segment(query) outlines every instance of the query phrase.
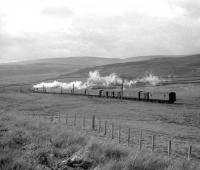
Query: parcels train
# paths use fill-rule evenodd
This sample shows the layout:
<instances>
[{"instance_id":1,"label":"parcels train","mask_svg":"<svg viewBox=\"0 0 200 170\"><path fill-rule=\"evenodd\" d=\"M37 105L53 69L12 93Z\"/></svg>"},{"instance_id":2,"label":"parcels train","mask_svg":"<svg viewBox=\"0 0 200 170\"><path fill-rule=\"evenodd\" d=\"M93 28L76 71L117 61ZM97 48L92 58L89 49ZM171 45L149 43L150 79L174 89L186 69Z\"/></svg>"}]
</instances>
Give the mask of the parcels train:
<instances>
[{"instance_id":1,"label":"parcels train","mask_svg":"<svg viewBox=\"0 0 200 170\"><path fill-rule=\"evenodd\" d=\"M176 93L174 92L156 92L142 91L138 91L130 89L123 90L121 89L80 89L82 90L71 88L73 89L64 89L60 87L54 88L46 88L42 87L44 88L33 88L32 91L37 93L41 93L60 94L67 94L71 95L88 96L95 97L108 98L112 98L124 100L128 100L143 101L148 102L167 103L171 104L175 103L176 99Z\"/></svg>"}]
</instances>

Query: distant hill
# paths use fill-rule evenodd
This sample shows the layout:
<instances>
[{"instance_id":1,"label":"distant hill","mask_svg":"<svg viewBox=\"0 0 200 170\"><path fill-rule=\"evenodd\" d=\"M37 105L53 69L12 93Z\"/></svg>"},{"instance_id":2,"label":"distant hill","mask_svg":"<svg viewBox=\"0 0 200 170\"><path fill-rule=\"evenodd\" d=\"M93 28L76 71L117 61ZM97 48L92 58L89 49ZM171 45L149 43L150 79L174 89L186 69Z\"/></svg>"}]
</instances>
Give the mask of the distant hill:
<instances>
[{"instance_id":1,"label":"distant hill","mask_svg":"<svg viewBox=\"0 0 200 170\"><path fill-rule=\"evenodd\" d=\"M63 77L72 76L87 77L89 71L94 70L99 70L102 75L107 75L111 73L117 73L119 76L124 77L129 79L133 79L139 77L143 77L146 72L149 72L164 78L171 77L177 80L183 79L181 80L188 79L196 80L200 81L200 54L196 55L190 55L182 57L174 57L158 58L148 59L150 60L132 62L118 63L101 66L94 67L82 69L76 72L60 76Z\"/></svg>"},{"instance_id":2,"label":"distant hill","mask_svg":"<svg viewBox=\"0 0 200 170\"><path fill-rule=\"evenodd\" d=\"M108 64L115 63L120 61L120 59L112 58L89 57L70 57L68 58L62 58L44 59L28 61L19 62L13 63L1 64L0 67L0 84L19 83L29 82L36 81L41 81L45 79L53 79L61 74L65 74L76 71L80 69Z\"/></svg>"},{"instance_id":3,"label":"distant hill","mask_svg":"<svg viewBox=\"0 0 200 170\"><path fill-rule=\"evenodd\" d=\"M123 62L130 62L143 61L150 60L156 58L171 58L180 57L184 57L184 55L151 55L149 56L144 56L130 57L123 59Z\"/></svg>"},{"instance_id":4,"label":"distant hill","mask_svg":"<svg viewBox=\"0 0 200 170\"><path fill-rule=\"evenodd\" d=\"M0 65L0 84L20 83L24 83L36 81L41 81L49 79L53 80L56 79L63 79L69 77L88 77L88 72L92 70L99 70L102 75L106 75L115 72L120 76L129 79L133 79L139 77L143 77L146 72L150 72L156 75L163 77L174 76L180 79L181 75L183 78L188 77L198 77L195 79L199 79L200 67L200 56L198 53L197 55L177 56L146 56L134 57L122 59L112 58L90 57L76 57L62 58L44 59L28 61L20 62L19 63L3 64Z\"/></svg>"},{"instance_id":5,"label":"distant hill","mask_svg":"<svg viewBox=\"0 0 200 170\"><path fill-rule=\"evenodd\" d=\"M42 64L67 64L79 66L94 66L110 64L118 62L121 62L121 59L117 58L111 58L95 57L85 56L81 56L79 57L75 57L57 58L50 58L34 60L26 61L20 63L23 64L37 64L35 63Z\"/></svg>"}]
</instances>

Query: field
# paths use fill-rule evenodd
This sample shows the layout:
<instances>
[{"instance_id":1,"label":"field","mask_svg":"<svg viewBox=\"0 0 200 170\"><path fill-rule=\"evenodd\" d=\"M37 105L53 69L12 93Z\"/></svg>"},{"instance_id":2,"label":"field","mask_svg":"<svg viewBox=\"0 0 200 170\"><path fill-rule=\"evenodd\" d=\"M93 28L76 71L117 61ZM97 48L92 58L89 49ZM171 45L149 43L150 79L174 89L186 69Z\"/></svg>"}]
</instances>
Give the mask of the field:
<instances>
[{"instance_id":1,"label":"field","mask_svg":"<svg viewBox=\"0 0 200 170\"><path fill-rule=\"evenodd\" d=\"M160 153L161 157L167 155L162 153L166 151L168 140L172 140L173 150L178 152L173 152L175 157L179 154L181 154L181 159L187 156L187 149L189 145L193 146L192 162L200 158L200 148L199 144L200 140L200 116L198 112L199 108L197 92L200 88L198 85L193 86L189 85L185 85L180 88L180 86L171 85L166 87L172 90L176 90L179 95L177 103L173 105L167 104L162 104L131 101L124 101L113 99L90 98L83 96L75 96L55 94L43 94L31 93L25 88L19 93L19 87L10 87L2 89L0 96L0 109L1 115L5 116L5 113L12 117L19 117L19 119L28 121L28 124L36 123L39 119L31 119L31 121L27 118L34 114L42 117L48 117L60 113L62 119L61 121L64 125L66 113L68 116L72 123L75 113L80 124L84 115L86 118L86 123L89 127L91 116L95 115L97 119L102 121L102 124L106 119L108 122L109 128L114 121L116 128L121 124L122 131L121 143L126 140L126 131L127 127L131 128L133 131L130 136L134 137L134 133L139 136L139 130L143 130L144 138L148 138L148 135L153 134L157 135L156 143L157 147L157 154ZM95 136L93 140L97 138L97 141L105 141L109 140L101 135L91 134L89 132L90 136ZM44 125L47 120L44 118ZM3 130L6 127L0 126ZM9 128L9 123L5 125ZM132 147L133 151L135 149L133 145ZM60 131L64 131L62 127ZM150 144L150 141L145 144ZM160 86L158 89L162 90Z\"/></svg>"},{"instance_id":2,"label":"field","mask_svg":"<svg viewBox=\"0 0 200 170\"><path fill-rule=\"evenodd\" d=\"M45 69L40 75L40 72L33 74L26 73L27 68L16 74L5 72L1 74L0 103L0 169L4 170L17 169L58 169L58 163L69 158L78 152L83 152L84 158L92 163L90 169L122 169L127 170L131 169L144 170L199 170L200 150L200 115L199 111L200 107L200 85L197 83L191 83L173 84L164 86L148 87L137 87L133 89L136 91L142 90L151 91L175 91L177 94L177 100L175 104L164 104L122 100L69 95L32 93L29 89L32 87L31 80L33 80L32 75L34 75L34 81L39 81L43 79L64 76L67 82L75 79L71 78L69 79L60 73L64 70L64 66L58 70L49 73ZM167 156L167 148L169 140L172 142L172 153L170 157ZM96 116L96 130L91 130L92 115ZM151 150L151 136L155 135L155 149L153 153ZM31 84L20 86L14 85L6 87L2 85L23 82ZM141 136L141 131L143 140L142 151L138 152L139 140ZM191 160L187 161L188 147L192 146ZM111 132L112 122L115 128L113 141L111 138ZM118 145L118 130L121 126L121 140ZM127 144L127 136L130 127L130 144L128 148ZM104 135L104 122L107 121L108 132ZM77 75L81 77L82 75L76 72L70 75ZM101 121L101 130L99 133L99 121ZM85 129L83 129L83 121L85 118ZM68 125L66 125L66 115L68 119ZM74 121L76 115L76 126L74 126ZM35 71L39 67L35 65ZM60 122L58 116L60 114Z\"/></svg>"}]
</instances>

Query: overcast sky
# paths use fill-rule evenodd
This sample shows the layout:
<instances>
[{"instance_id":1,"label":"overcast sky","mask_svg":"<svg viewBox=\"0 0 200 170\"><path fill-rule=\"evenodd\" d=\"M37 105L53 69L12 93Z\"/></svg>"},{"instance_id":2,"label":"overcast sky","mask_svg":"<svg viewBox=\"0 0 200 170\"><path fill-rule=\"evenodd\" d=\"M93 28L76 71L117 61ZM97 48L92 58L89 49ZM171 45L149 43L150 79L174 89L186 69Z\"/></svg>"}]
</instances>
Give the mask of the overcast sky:
<instances>
[{"instance_id":1,"label":"overcast sky","mask_svg":"<svg viewBox=\"0 0 200 170\"><path fill-rule=\"evenodd\" d=\"M181 54L200 53L200 0L0 0L0 62L5 62L34 59L56 57L83 56L112 57L122 58L135 56L165 54Z\"/></svg>"}]
</instances>

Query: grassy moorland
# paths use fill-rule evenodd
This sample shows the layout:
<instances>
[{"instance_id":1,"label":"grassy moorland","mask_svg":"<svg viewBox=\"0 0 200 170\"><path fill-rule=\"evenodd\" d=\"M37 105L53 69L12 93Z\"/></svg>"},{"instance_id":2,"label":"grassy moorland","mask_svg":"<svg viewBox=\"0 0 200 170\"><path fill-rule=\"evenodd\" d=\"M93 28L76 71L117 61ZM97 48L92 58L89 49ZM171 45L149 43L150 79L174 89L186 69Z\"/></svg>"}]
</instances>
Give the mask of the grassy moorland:
<instances>
[{"instance_id":1,"label":"grassy moorland","mask_svg":"<svg viewBox=\"0 0 200 170\"><path fill-rule=\"evenodd\" d=\"M90 70L99 70L102 75L107 75L114 72L123 77L134 79L139 77L143 77L146 72L151 72L156 75L166 78L169 76L174 76L176 81L184 82L186 78L191 82L194 80L199 82L199 70L200 56L198 53L197 55L175 56L147 56L133 57L122 59L111 58L89 57L80 57L58 58L36 60L14 63L0 64L0 85L4 84L19 83L25 83L41 81L48 79L50 80L59 79L63 79L67 78L71 76L87 78Z\"/></svg>"},{"instance_id":2,"label":"grassy moorland","mask_svg":"<svg viewBox=\"0 0 200 170\"><path fill-rule=\"evenodd\" d=\"M139 153L135 150L107 142L88 135L82 132L74 131L67 129L66 127L59 124L49 124L39 120L31 121L21 114L17 114L10 112L12 113L1 113L0 118L0 134L1 138L0 143L0 170L19 170L62 169L77 169L120 170L198 170L200 167L199 163L178 159L170 159L161 155L149 152L145 150ZM59 168L59 163L64 160L66 160L74 154L81 156L83 160L90 162L92 164L87 168L73 168L69 167Z\"/></svg>"},{"instance_id":3,"label":"grassy moorland","mask_svg":"<svg viewBox=\"0 0 200 170\"><path fill-rule=\"evenodd\" d=\"M200 98L199 96L200 88L199 84L185 84L151 87L136 88L135 90L164 91L177 91L177 103L173 105L128 101L123 101L112 99L90 98L85 97L53 94L41 94L31 93L26 89L32 86L19 88L15 86L0 88L0 169L4 170L49 169L59 169L58 164L62 161L67 159L75 154L81 154L85 160L92 162L90 169L100 170L170 170L199 170L200 166L196 159L200 160L200 122L199 107ZM85 116L87 121L94 113L97 119L107 120L109 128L111 122L115 122L115 126L122 125L122 141L125 141L127 136L126 131L128 127L132 129L144 129L152 132L161 137L156 139L156 146L165 146L170 138L173 144L173 150L177 149L184 156L186 156L188 145L192 145L192 155L194 159L188 161L184 158L178 158L173 155L169 158L159 150L153 153L145 148L139 154L137 145L136 149L133 142L131 147L124 147L123 142L119 145L108 137L103 137L91 132L69 128L64 124L50 123L43 119L32 119L24 115L33 114L47 116L55 115L59 112L62 118L64 118L66 114L73 119L76 112L77 119ZM116 64L98 67L93 67L99 69L105 74L113 72L122 73L127 73L127 77L132 77L142 75L144 71L151 71L155 69L155 74L162 73L167 75L172 71L180 77L182 73L186 76L198 76L199 72L199 56L193 56L193 58L161 59L155 59L141 62L133 63ZM24 83L46 79L51 79L54 77L65 77L64 73L68 73L86 67L87 61L83 65L56 63L41 62L35 63L1 66L0 71L0 84ZM89 68L70 75L80 76L88 74ZM133 141L135 131L130 134ZM168 138L161 138L167 134ZM94 62L89 66L95 66ZM64 169L70 169L68 166Z\"/></svg>"},{"instance_id":4,"label":"grassy moorland","mask_svg":"<svg viewBox=\"0 0 200 170\"><path fill-rule=\"evenodd\" d=\"M60 78L62 78L70 76L80 76L87 77L89 71L94 70L99 70L102 75L107 75L111 73L116 73L121 77L123 77L133 79L140 77L143 77L146 72L149 72L154 74L163 78L168 78L169 75L173 80L184 82L186 80L190 80L191 83L193 79L194 80L199 80L200 66L200 55L198 54L196 55L190 55L182 57L167 57L169 56L163 57L153 58L149 60L139 61L135 62L131 61L127 62L116 63L105 65L98 66L89 68L85 68L77 71L76 72L64 75Z\"/></svg>"},{"instance_id":5,"label":"grassy moorland","mask_svg":"<svg viewBox=\"0 0 200 170\"><path fill-rule=\"evenodd\" d=\"M111 121L133 128L139 128L151 130L158 134L161 133L169 134L175 138L179 138L182 142L190 143L199 148L199 123L195 117L196 108L189 105L165 105L153 103L148 103L128 101L122 101L111 99L103 99L74 96L46 94L38 94L30 93L26 90L19 94L18 88L8 88L1 91L0 96L0 169L4 170L11 169L58 169L58 165L60 161L65 160L74 154L81 153L86 160L92 163L90 169L115 170L129 170L199 170L200 166L195 160L188 161L184 158L179 158L173 157L169 158L164 154L157 152L153 153L146 149L139 153L137 148L133 147L129 148L122 145L118 145L109 139L100 137L95 134L80 130L73 130L64 124L50 123L44 119L31 119L25 115L34 113L38 115L48 116L57 114L57 112L61 113L61 117L65 117L66 113L72 117L77 113L77 118L85 115L88 120L94 113L98 119ZM165 143L168 141L162 141Z\"/></svg>"},{"instance_id":6,"label":"grassy moorland","mask_svg":"<svg viewBox=\"0 0 200 170\"><path fill-rule=\"evenodd\" d=\"M53 79L62 74L64 74L79 70L79 69L89 67L108 64L114 63L120 60L117 59L92 57L70 57L68 58L61 58L45 59L28 61L12 63L2 64L0 62L0 85L5 84L3 85L14 83L27 83L37 81L41 81L45 79Z\"/></svg>"}]
</instances>

